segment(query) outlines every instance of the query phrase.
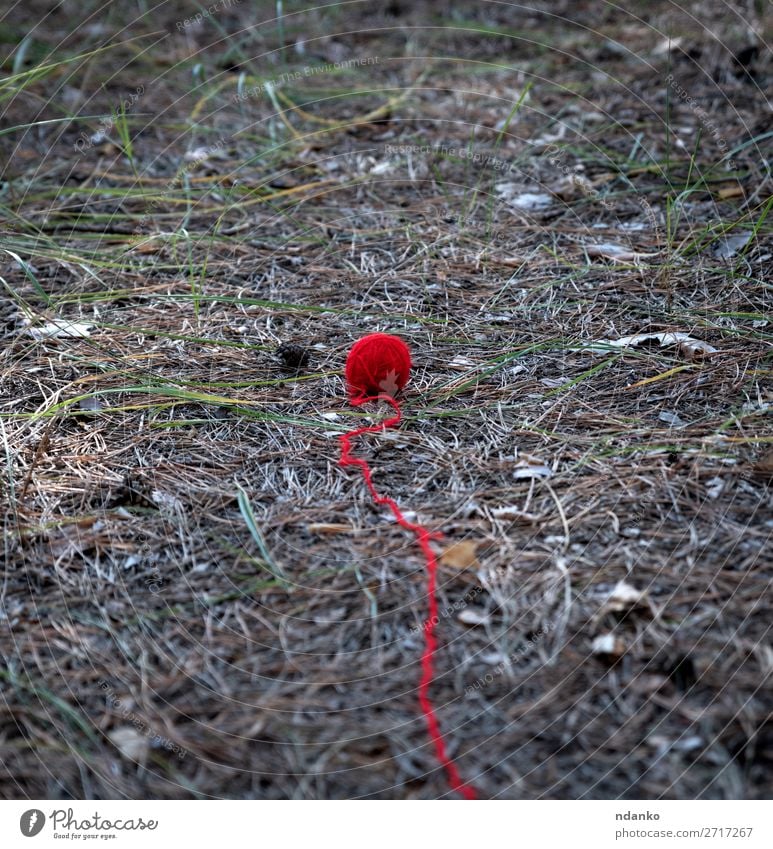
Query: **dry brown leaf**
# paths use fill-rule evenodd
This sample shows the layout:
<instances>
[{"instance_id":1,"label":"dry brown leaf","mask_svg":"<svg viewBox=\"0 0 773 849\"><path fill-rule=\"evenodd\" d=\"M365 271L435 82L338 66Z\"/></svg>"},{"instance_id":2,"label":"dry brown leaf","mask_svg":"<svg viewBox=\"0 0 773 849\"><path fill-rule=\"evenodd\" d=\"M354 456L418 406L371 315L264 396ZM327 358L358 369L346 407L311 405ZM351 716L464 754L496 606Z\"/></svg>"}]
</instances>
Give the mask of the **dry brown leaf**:
<instances>
[{"instance_id":1,"label":"dry brown leaf","mask_svg":"<svg viewBox=\"0 0 773 849\"><path fill-rule=\"evenodd\" d=\"M35 339L54 338L89 338L93 325L64 319L55 319L41 326L33 327L28 327L28 331Z\"/></svg>"},{"instance_id":2,"label":"dry brown leaf","mask_svg":"<svg viewBox=\"0 0 773 849\"><path fill-rule=\"evenodd\" d=\"M135 245L132 249L134 253L145 254L150 254L157 253L166 247L163 243L152 241L154 240L148 240L148 241Z\"/></svg>"},{"instance_id":3,"label":"dry brown leaf","mask_svg":"<svg viewBox=\"0 0 773 849\"><path fill-rule=\"evenodd\" d=\"M773 477L773 448L761 456L754 464L752 468L754 473L762 476Z\"/></svg>"},{"instance_id":4,"label":"dry brown leaf","mask_svg":"<svg viewBox=\"0 0 773 849\"><path fill-rule=\"evenodd\" d=\"M719 200L725 200L745 196L744 190L740 185L736 184L736 185L723 188L718 191L717 195Z\"/></svg>"},{"instance_id":5,"label":"dry brown leaf","mask_svg":"<svg viewBox=\"0 0 773 849\"><path fill-rule=\"evenodd\" d=\"M494 518L498 519L515 521L520 520L529 523L539 522L542 516L532 513L526 512L522 510L514 505L508 505L492 509L491 514Z\"/></svg>"},{"instance_id":6,"label":"dry brown leaf","mask_svg":"<svg viewBox=\"0 0 773 849\"><path fill-rule=\"evenodd\" d=\"M326 534L350 533L356 530L355 528L347 524L333 523L313 523L308 525L306 529L311 533Z\"/></svg>"},{"instance_id":7,"label":"dry brown leaf","mask_svg":"<svg viewBox=\"0 0 773 849\"><path fill-rule=\"evenodd\" d=\"M457 569L463 569L478 568L480 565L476 554L478 543L472 540L462 540L447 546L439 558L439 563L445 566Z\"/></svg>"},{"instance_id":8,"label":"dry brown leaf","mask_svg":"<svg viewBox=\"0 0 773 849\"><path fill-rule=\"evenodd\" d=\"M701 359L712 355L717 352L717 349L706 343L688 336L679 341L679 347L683 354L689 359Z\"/></svg>"},{"instance_id":9,"label":"dry brown leaf","mask_svg":"<svg viewBox=\"0 0 773 849\"><path fill-rule=\"evenodd\" d=\"M536 210L545 208L553 203L553 198L548 194L542 192L534 193L521 191L519 184L515 183L502 182L495 185L495 191L498 197L517 209L526 210Z\"/></svg>"}]
</instances>

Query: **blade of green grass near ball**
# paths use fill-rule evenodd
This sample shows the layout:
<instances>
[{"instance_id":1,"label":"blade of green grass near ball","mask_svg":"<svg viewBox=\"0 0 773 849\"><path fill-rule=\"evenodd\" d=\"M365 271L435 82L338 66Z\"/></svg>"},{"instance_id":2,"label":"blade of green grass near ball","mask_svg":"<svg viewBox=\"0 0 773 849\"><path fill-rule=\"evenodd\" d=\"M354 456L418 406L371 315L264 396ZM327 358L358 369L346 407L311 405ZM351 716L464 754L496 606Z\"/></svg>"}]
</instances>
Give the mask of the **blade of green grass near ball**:
<instances>
[{"instance_id":1,"label":"blade of green grass near ball","mask_svg":"<svg viewBox=\"0 0 773 849\"><path fill-rule=\"evenodd\" d=\"M426 404L427 408L442 403L476 385L482 380L492 375L513 361L536 351L550 350L557 340L550 340L545 342L537 343L517 352L498 357L488 363L485 363L471 371L475 376L463 383L453 388L451 392L443 394ZM455 382L455 380L432 389L430 393L424 393L419 399L435 396L437 392L442 392L443 388Z\"/></svg>"},{"instance_id":2,"label":"blade of green grass near ball","mask_svg":"<svg viewBox=\"0 0 773 849\"><path fill-rule=\"evenodd\" d=\"M227 206L224 202L222 211L215 223L212 234L208 241L209 248L202 263L198 281L197 283L191 274L191 286L194 308L194 315L197 322L199 321L199 313L200 295L203 293L204 289L211 250L218 237L226 212L233 208L231 204ZM225 193L229 199L233 197L233 191ZM192 257L189 246L189 256L192 265Z\"/></svg>"},{"instance_id":3,"label":"blade of green grass near ball","mask_svg":"<svg viewBox=\"0 0 773 849\"><path fill-rule=\"evenodd\" d=\"M532 82L528 81L518 99L513 106L495 140L493 151L495 156L505 136L514 117L519 112L522 105L532 86ZM487 213L486 236L490 238L493 216L495 198L494 189L497 174L493 174L491 180L491 188L487 205ZM482 178L475 187L474 193L477 194Z\"/></svg>"},{"instance_id":4,"label":"blade of green grass near ball","mask_svg":"<svg viewBox=\"0 0 773 849\"><path fill-rule=\"evenodd\" d=\"M579 384L620 359L620 353L601 362L560 386L546 392L544 396L548 397L565 392Z\"/></svg>"},{"instance_id":5,"label":"blade of green grass near ball","mask_svg":"<svg viewBox=\"0 0 773 849\"><path fill-rule=\"evenodd\" d=\"M80 117L83 119L96 120L100 118L100 115L92 115L88 116L69 116L61 118L51 119L36 121L30 124L22 124L0 129L0 137L20 131L24 130L28 130L34 127L41 127L46 125L64 123L70 123Z\"/></svg>"},{"instance_id":6,"label":"blade of green grass near ball","mask_svg":"<svg viewBox=\"0 0 773 849\"><path fill-rule=\"evenodd\" d=\"M15 73L0 79L0 102L16 95L27 86L48 76L65 66L90 59L108 51L127 46L148 36L143 35L121 41L111 43L105 46L68 57L59 61L37 66L28 70Z\"/></svg>"},{"instance_id":7,"label":"blade of green grass near ball","mask_svg":"<svg viewBox=\"0 0 773 849\"><path fill-rule=\"evenodd\" d=\"M90 742L96 745L99 739L94 733L91 725L82 715L63 699L44 686L35 683L29 678L23 679L16 674L11 665L4 668L0 667L0 679L6 681L9 687L14 689L18 692L28 694L37 699L43 704L48 704L55 708L73 729L79 729Z\"/></svg>"},{"instance_id":8,"label":"blade of green grass near ball","mask_svg":"<svg viewBox=\"0 0 773 849\"><path fill-rule=\"evenodd\" d=\"M773 194L767 200L757 220L753 226L751 235L746 244L742 247L738 253L739 258L733 271L737 271L747 252L754 244L758 233L764 223L773 204Z\"/></svg>"},{"instance_id":9,"label":"blade of green grass near ball","mask_svg":"<svg viewBox=\"0 0 773 849\"><path fill-rule=\"evenodd\" d=\"M249 496L241 486L237 483L237 499L240 511L250 533L258 547L266 568L274 577L283 582L286 590L289 586L287 576L281 568L273 559L260 532L249 500Z\"/></svg>"},{"instance_id":10,"label":"blade of green grass near ball","mask_svg":"<svg viewBox=\"0 0 773 849\"><path fill-rule=\"evenodd\" d=\"M719 226L709 223L701 231L690 243L682 248L681 256L686 259L699 253L718 239L741 226L752 226L752 235L738 254L742 258L753 245L756 237L767 218L770 208L773 203L773 194L763 201L752 210L748 210L736 218ZM749 223L755 215L754 223Z\"/></svg>"},{"instance_id":11,"label":"blade of green grass near ball","mask_svg":"<svg viewBox=\"0 0 773 849\"><path fill-rule=\"evenodd\" d=\"M212 294L198 296L200 302L254 306L258 306L273 310L304 313L383 318L384 312L329 306L321 306L299 303L270 301L263 299ZM166 294L160 293L138 294L132 290L119 290L110 292L82 293L67 295L57 299L57 304L77 303L82 304L113 300L117 297L133 296L139 299L155 299L161 302L183 302L192 300L190 294ZM408 313L389 313L389 319L394 322L408 322L416 324L440 326L448 324L447 319L418 316ZM218 339L210 339L209 344L220 344ZM179 270L179 266L170 266L167 268Z\"/></svg>"},{"instance_id":12,"label":"blade of green grass near ball","mask_svg":"<svg viewBox=\"0 0 773 849\"><path fill-rule=\"evenodd\" d=\"M0 414L0 418L16 420L31 420L48 418L86 399L114 394L155 394L184 401L194 401L213 405L230 407L244 417L282 424L290 424L308 428L322 428L337 431L337 427L327 422L268 412L254 408L261 406L259 402L253 402L205 393L182 390L176 387L151 385L101 389L75 396L53 405L43 412L16 414ZM99 412L103 414L137 408L137 405L124 405L112 408L108 406ZM168 406L174 406L175 402ZM244 406L251 404L255 406Z\"/></svg>"},{"instance_id":13,"label":"blade of green grass near ball","mask_svg":"<svg viewBox=\"0 0 773 849\"><path fill-rule=\"evenodd\" d=\"M682 212L684 208L685 201L694 193L701 190L703 179L700 175L695 185L690 185L692 174L698 154L702 128L699 128L696 134L695 146L689 158L688 172L682 189L676 196L667 198L666 213L666 229L667 245L669 252L673 251Z\"/></svg>"},{"instance_id":14,"label":"blade of green grass near ball","mask_svg":"<svg viewBox=\"0 0 773 849\"><path fill-rule=\"evenodd\" d=\"M11 256L18 264L24 272L26 277L31 282L34 289L47 306L51 306L51 299L41 285L29 264L16 253L7 249L3 249L5 253ZM13 290L7 282L2 278L0 278L3 284L13 294Z\"/></svg>"},{"instance_id":15,"label":"blade of green grass near ball","mask_svg":"<svg viewBox=\"0 0 773 849\"><path fill-rule=\"evenodd\" d=\"M113 111L112 118L113 125L120 139L122 150L128 161L134 175L135 181L139 182L140 178L134 154L133 142L126 111L126 104L123 100L118 109Z\"/></svg>"},{"instance_id":16,"label":"blade of green grass near ball","mask_svg":"<svg viewBox=\"0 0 773 849\"><path fill-rule=\"evenodd\" d=\"M767 131L752 138L738 145L727 152L719 161L720 163L726 160L730 161L737 154L758 143L767 139L773 137L773 131ZM771 175L770 167L766 159L762 156L755 157L757 164L762 166L766 170L768 179Z\"/></svg>"},{"instance_id":17,"label":"blade of green grass near ball","mask_svg":"<svg viewBox=\"0 0 773 849\"><path fill-rule=\"evenodd\" d=\"M528 265L528 259L524 259L521 263L512 273L499 290L489 301L485 302L484 307L487 311L493 310L496 306L500 299L505 293L513 281L517 279L518 274Z\"/></svg>"},{"instance_id":18,"label":"blade of green grass near ball","mask_svg":"<svg viewBox=\"0 0 773 849\"><path fill-rule=\"evenodd\" d=\"M700 143L703 128L699 128L696 134L696 139L694 147L689 159L688 171L684 182L684 186L674 198L667 198L666 212L667 246L669 253L676 252L685 257L685 249L686 241L676 249L675 244L682 212L686 201L693 194L711 191L706 181L706 175L701 173L691 185L693 172L699 159ZM711 228L711 224L704 226L703 231L707 233ZM699 235L693 242L697 241L700 237Z\"/></svg>"},{"instance_id":19,"label":"blade of green grass near ball","mask_svg":"<svg viewBox=\"0 0 773 849\"><path fill-rule=\"evenodd\" d=\"M238 388L279 386L284 384L314 380L330 376L335 372L322 372L308 375L286 376L269 380L231 381L217 381L199 384L195 381L179 380L175 387L165 389L157 383L147 385L102 389L66 400L65 404L69 405L88 398L106 394L125 392L177 392L182 387L193 387L192 391L205 391L211 388ZM215 345L219 347L243 349L259 352L268 350L264 346L191 336L187 334L176 334L149 328L101 323L94 328L99 329L125 330L135 333L185 341L197 344ZM128 368L109 368L107 362L97 362L87 357L69 356L71 362L101 368L104 375L113 377L128 376L136 379L143 374L151 379L156 377L153 372L140 367ZM110 349L104 349L97 343L90 339L80 339L81 343L92 347L96 356L102 356L109 360L114 355ZM207 398L191 399L225 404L224 400L217 396L208 396ZM231 404L244 404L250 402L243 399L231 399ZM19 299L22 310L31 315L35 313L25 308L24 302ZM15 297L14 290L8 287L11 295ZM175 380L166 376L166 380ZM1 277L0 282L6 283Z\"/></svg>"}]
</instances>

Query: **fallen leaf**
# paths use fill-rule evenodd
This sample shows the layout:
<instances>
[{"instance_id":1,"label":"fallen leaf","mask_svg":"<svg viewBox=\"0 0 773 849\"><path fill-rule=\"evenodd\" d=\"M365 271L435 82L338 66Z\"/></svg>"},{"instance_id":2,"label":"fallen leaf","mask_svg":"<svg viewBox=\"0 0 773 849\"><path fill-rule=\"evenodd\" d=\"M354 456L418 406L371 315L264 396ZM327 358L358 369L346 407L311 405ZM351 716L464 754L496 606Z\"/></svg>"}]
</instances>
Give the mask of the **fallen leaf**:
<instances>
[{"instance_id":1,"label":"fallen leaf","mask_svg":"<svg viewBox=\"0 0 773 849\"><path fill-rule=\"evenodd\" d=\"M517 183L505 182L495 184L495 193L499 198L515 208L526 210L531 210L545 208L553 203L553 198L548 194L541 192L526 192L522 191L522 186Z\"/></svg>"},{"instance_id":2,"label":"fallen leaf","mask_svg":"<svg viewBox=\"0 0 773 849\"><path fill-rule=\"evenodd\" d=\"M487 624L489 621L489 616L482 610L468 607L459 612L457 619L463 624L470 626L474 626Z\"/></svg>"},{"instance_id":3,"label":"fallen leaf","mask_svg":"<svg viewBox=\"0 0 773 849\"><path fill-rule=\"evenodd\" d=\"M94 325L61 319L56 319L38 327L28 327L29 332L35 339L54 338L88 338L91 334L91 330Z\"/></svg>"},{"instance_id":4,"label":"fallen leaf","mask_svg":"<svg viewBox=\"0 0 773 849\"><path fill-rule=\"evenodd\" d=\"M98 396L91 396L86 398L81 399L78 404L79 409L84 412L98 412L103 409L104 405Z\"/></svg>"},{"instance_id":5,"label":"fallen leaf","mask_svg":"<svg viewBox=\"0 0 773 849\"><path fill-rule=\"evenodd\" d=\"M646 591L642 591L623 581L620 581L611 592L603 605L602 612L622 612L635 607L642 606L647 604L647 595Z\"/></svg>"},{"instance_id":6,"label":"fallen leaf","mask_svg":"<svg viewBox=\"0 0 773 849\"><path fill-rule=\"evenodd\" d=\"M149 742L147 737L132 727L126 727L118 728L108 733L108 737L113 744L119 751L123 757L130 761L142 763L145 759L147 755L149 747Z\"/></svg>"},{"instance_id":7,"label":"fallen leaf","mask_svg":"<svg viewBox=\"0 0 773 849\"><path fill-rule=\"evenodd\" d=\"M722 477L717 476L705 481L706 489L706 494L709 499L717 500L724 490L724 481Z\"/></svg>"},{"instance_id":8,"label":"fallen leaf","mask_svg":"<svg viewBox=\"0 0 773 849\"><path fill-rule=\"evenodd\" d=\"M625 642L619 637L611 633L607 633L595 637L592 643L592 653L598 655L604 655L610 657L618 658L624 654L626 650Z\"/></svg>"},{"instance_id":9,"label":"fallen leaf","mask_svg":"<svg viewBox=\"0 0 773 849\"><path fill-rule=\"evenodd\" d=\"M651 253L637 252L614 243L598 243L584 246L587 255L592 258L602 258L620 262L636 262L641 259L656 256L656 253Z\"/></svg>"},{"instance_id":10,"label":"fallen leaf","mask_svg":"<svg viewBox=\"0 0 773 849\"><path fill-rule=\"evenodd\" d=\"M744 197L745 193L742 187L738 184L723 188L718 191L717 196L719 200L725 200L740 197Z\"/></svg>"},{"instance_id":11,"label":"fallen leaf","mask_svg":"<svg viewBox=\"0 0 773 849\"><path fill-rule=\"evenodd\" d=\"M377 175L388 173L396 168L396 161L384 160L372 166L369 171L370 174Z\"/></svg>"},{"instance_id":12,"label":"fallen leaf","mask_svg":"<svg viewBox=\"0 0 773 849\"><path fill-rule=\"evenodd\" d=\"M678 415L667 411L661 411L658 416L658 419L668 424L672 427L684 427L688 424L682 420Z\"/></svg>"},{"instance_id":13,"label":"fallen leaf","mask_svg":"<svg viewBox=\"0 0 773 849\"><path fill-rule=\"evenodd\" d=\"M616 340L597 340L584 350L591 350L597 352L605 352L612 348L622 348L635 347L648 340L657 340L661 347L677 345L684 355L691 359L697 359L717 353L717 349L707 343L700 341L682 332L664 332L660 333L646 333L630 335Z\"/></svg>"},{"instance_id":14,"label":"fallen leaf","mask_svg":"<svg viewBox=\"0 0 773 849\"><path fill-rule=\"evenodd\" d=\"M513 474L516 479L548 478L552 476L552 470L541 460L535 457L527 455L522 455L515 465Z\"/></svg>"},{"instance_id":15,"label":"fallen leaf","mask_svg":"<svg viewBox=\"0 0 773 849\"><path fill-rule=\"evenodd\" d=\"M447 546L439 558L439 564L457 569L479 568L480 564L476 554L478 543L472 540L462 540Z\"/></svg>"},{"instance_id":16,"label":"fallen leaf","mask_svg":"<svg viewBox=\"0 0 773 849\"><path fill-rule=\"evenodd\" d=\"M182 512L182 501L176 496L170 493L155 489L151 491L151 498L160 508L171 511L178 511Z\"/></svg>"},{"instance_id":17,"label":"fallen leaf","mask_svg":"<svg viewBox=\"0 0 773 849\"><path fill-rule=\"evenodd\" d=\"M712 247L712 252L716 258L727 259L731 258L744 249L751 239L753 234L748 231L741 231L730 236L725 236L716 241Z\"/></svg>"},{"instance_id":18,"label":"fallen leaf","mask_svg":"<svg viewBox=\"0 0 773 849\"><path fill-rule=\"evenodd\" d=\"M690 359L699 359L717 353L717 349L707 343L692 338L683 334L673 334L685 337L679 341L679 347L683 354Z\"/></svg>"},{"instance_id":19,"label":"fallen leaf","mask_svg":"<svg viewBox=\"0 0 773 849\"><path fill-rule=\"evenodd\" d=\"M509 200L509 204L516 208L526 210L542 209L552 204L553 200L550 195L542 193L524 193Z\"/></svg>"},{"instance_id":20,"label":"fallen leaf","mask_svg":"<svg viewBox=\"0 0 773 849\"><path fill-rule=\"evenodd\" d=\"M669 37L659 41L652 51L654 56L665 55L678 49L683 42L683 37L677 37L673 38Z\"/></svg>"},{"instance_id":21,"label":"fallen leaf","mask_svg":"<svg viewBox=\"0 0 773 849\"><path fill-rule=\"evenodd\" d=\"M214 147L198 147L186 152L183 157L184 161L191 163L199 163L207 161L218 148Z\"/></svg>"}]
</instances>

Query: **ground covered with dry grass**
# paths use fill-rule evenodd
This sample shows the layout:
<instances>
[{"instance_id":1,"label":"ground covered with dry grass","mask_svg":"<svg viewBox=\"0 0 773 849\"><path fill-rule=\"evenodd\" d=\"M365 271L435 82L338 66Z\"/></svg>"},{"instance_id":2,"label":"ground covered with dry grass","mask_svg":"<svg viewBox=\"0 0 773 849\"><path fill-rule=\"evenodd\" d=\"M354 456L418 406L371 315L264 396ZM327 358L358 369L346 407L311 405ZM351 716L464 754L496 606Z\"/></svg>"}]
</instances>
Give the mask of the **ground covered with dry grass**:
<instances>
[{"instance_id":1,"label":"ground covered with dry grass","mask_svg":"<svg viewBox=\"0 0 773 849\"><path fill-rule=\"evenodd\" d=\"M435 705L460 772L488 798L761 798L773 779L771 600L771 256L770 7L763 3L613 4L550 2L535 7L394 0L381 9L359 2L320 9L225 2L196 22L197 7L169 2L138 18L123 4L81 4L76 14L34 1L1 22L0 416L4 564L0 596L0 794L14 798L431 798L451 796L416 703L427 606L425 564L414 541L370 500L358 474L338 466L338 435L389 410L348 406L341 371L350 344L366 331L396 332L410 344L415 363L401 428L358 441L379 486L430 528L442 531Z\"/></svg>"}]
</instances>

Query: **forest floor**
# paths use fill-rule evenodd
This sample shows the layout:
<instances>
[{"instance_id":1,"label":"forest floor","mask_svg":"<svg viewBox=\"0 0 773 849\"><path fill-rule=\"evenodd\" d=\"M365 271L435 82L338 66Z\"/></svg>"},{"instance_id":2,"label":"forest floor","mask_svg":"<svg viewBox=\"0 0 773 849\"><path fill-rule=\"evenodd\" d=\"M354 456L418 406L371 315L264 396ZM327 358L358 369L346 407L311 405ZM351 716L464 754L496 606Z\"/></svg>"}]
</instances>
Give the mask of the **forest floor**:
<instances>
[{"instance_id":1,"label":"forest floor","mask_svg":"<svg viewBox=\"0 0 773 849\"><path fill-rule=\"evenodd\" d=\"M360 439L354 449L373 466L375 485L443 538L438 540L438 649L432 697L459 772L486 798L762 798L773 780L772 610L771 266L773 262L769 21L718 2L646 4L647 20L623 6L555 0L532 12L504 4L338 4L315 10L222 0L203 16L193 4L168 3L135 20L128 4L79 4L78 13L32 1L0 23L0 221L0 452L4 566L0 588L0 795L6 798L451 798L430 742L417 695L427 609L426 568L416 541L371 501L358 472L339 466L339 435L390 410L349 406L341 374L347 351L361 334L379 329L405 338L415 359L400 429Z\"/></svg>"}]
</instances>

